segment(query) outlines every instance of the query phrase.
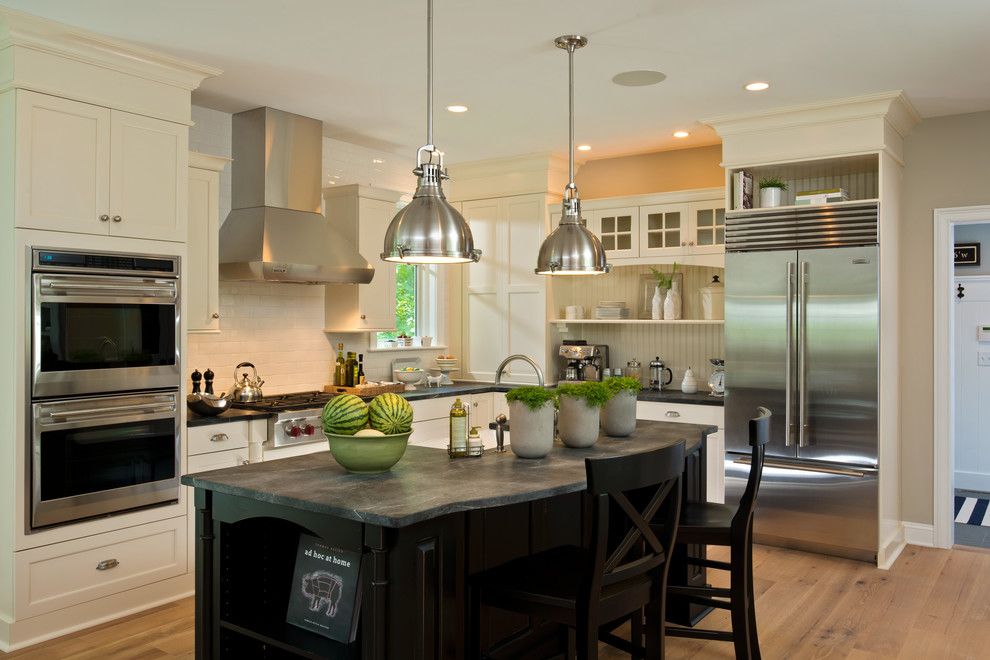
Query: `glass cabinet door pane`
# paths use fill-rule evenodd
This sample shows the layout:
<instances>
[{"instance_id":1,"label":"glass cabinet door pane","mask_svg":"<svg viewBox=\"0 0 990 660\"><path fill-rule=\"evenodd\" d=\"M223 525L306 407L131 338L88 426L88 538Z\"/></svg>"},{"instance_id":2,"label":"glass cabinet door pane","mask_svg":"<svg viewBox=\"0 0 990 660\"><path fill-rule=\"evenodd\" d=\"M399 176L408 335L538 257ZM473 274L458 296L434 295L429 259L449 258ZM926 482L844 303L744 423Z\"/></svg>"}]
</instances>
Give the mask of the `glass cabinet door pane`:
<instances>
[{"instance_id":1,"label":"glass cabinet door pane","mask_svg":"<svg viewBox=\"0 0 990 660\"><path fill-rule=\"evenodd\" d=\"M664 215L664 224L665 228L670 229L676 229L680 228L680 212L671 212Z\"/></svg>"},{"instance_id":2,"label":"glass cabinet door pane","mask_svg":"<svg viewBox=\"0 0 990 660\"><path fill-rule=\"evenodd\" d=\"M680 245L680 230L676 231L670 231L665 233L665 247L674 247Z\"/></svg>"},{"instance_id":3,"label":"glass cabinet door pane","mask_svg":"<svg viewBox=\"0 0 990 660\"><path fill-rule=\"evenodd\" d=\"M617 245L618 249L623 250L627 250L631 249L631 234L621 234L617 236Z\"/></svg>"},{"instance_id":4,"label":"glass cabinet door pane","mask_svg":"<svg viewBox=\"0 0 990 660\"><path fill-rule=\"evenodd\" d=\"M619 216L617 219L617 232L630 232L632 227L631 226L631 216L625 215L627 216Z\"/></svg>"},{"instance_id":5,"label":"glass cabinet door pane","mask_svg":"<svg viewBox=\"0 0 990 660\"><path fill-rule=\"evenodd\" d=\"M602 217L602 233L615 233L615 217Z\"/></svg>"},{"instance_id":6,"label":"glass cabinet door pane","mask_svg":"<svg viewBox=\"0 0 990 660\"><path fill-rule=\"evenodd\" d=\"M713 245L714 231L712 228L703 228L698 230L697 242L699 246L708 246Z\"/></svg>"},{"instance_id":7,"label":"glass cabinet door pane","mask_svg":"<svg viewBox=\"0 0 990 660\"><path fill-rule=\"evenodd\" d=\"M602 236L602 245L605 250L615 250L615 235L613 234Z\"/></svg>"},{"instance_id":8,"label":"glass cabinet door pane","mask_svg":"<svg viewBox=\"0 0 990 660\"><path fill-rule=\"evenodd\" d=\"M663 228L663 214L655 213L649 213L648 216L648 230L658 230Z\"/></svg>"},{"instance_id":9,"label":"glass cabinet door pane","mask_svg":"<svg viewBox=\"0 0 990 660\"><path fill-rule=\"evenodd\" d=\"M697 216L697 225L700 227L709 227L713 225L713 211L710 209L706 209L704 210L699 210Z\"/></svg>"},{"instance_id":10,"label":"glass cabinet door pane","mask_svg":"<svg viewBox=\"0 0 990 660\"><path fill-rule=\"evenodd\" d=\"M715 244L721 245L725 243L724 232L724 227L719 227L716 229Z\"/></svg>"},{"instance_id":11,"label":"glass cabinet door pane","mask_svg":"<svg viewBox=\"0 0 990 660\"><path fill-rule=\"evenodd\" d=\"M725 208L719 208L715 210L715 224L721 226L725 225Z\"/></svg>"},{"instance_id":12,"label":"glass cabinet door pane","mask_svg":"<svg viewBox=\"0 0 990 660\"><path fill-rule=\"evenodd\" d=\"M664 247L664 235L661 233L654 232L648 234L648 248L660 248Z\"/></svg>"}]
</instances>

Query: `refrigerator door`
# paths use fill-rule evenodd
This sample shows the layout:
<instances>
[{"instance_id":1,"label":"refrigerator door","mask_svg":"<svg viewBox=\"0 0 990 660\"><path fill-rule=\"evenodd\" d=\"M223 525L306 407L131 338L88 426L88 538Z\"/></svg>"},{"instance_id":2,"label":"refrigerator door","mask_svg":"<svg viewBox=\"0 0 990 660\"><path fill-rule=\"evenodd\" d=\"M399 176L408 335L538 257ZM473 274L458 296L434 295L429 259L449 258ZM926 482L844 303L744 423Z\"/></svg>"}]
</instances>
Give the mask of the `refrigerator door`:
<instances>
[{"instance_id":1,"label":"refrigerator door","mask_svg":"<svg viewBox=\"0 0 990 660\"><path fill-rule=\"evenodd\" d=\"M873 469L776 459L768 459L764 468L754 515L754 541L760 543L875 562L878 545L877 472ZM728 505L737 503L745 487L749 472L749 455L726 454L725 500Z\"/></svg>"},{"instance_id":2,"label":"refrigerator door","mask_svg":"<svg viewBox=\"0 0 990 660\"><path fill-rule=\"evenodd\" d=\"M798 457L802 459L871 467L877 467L878 433L878 254L876 246L805 250L798 252L798 376L799 396Z\"/></svg>"},{"instance_id":3,"label":"refrigerator door","mask_svg":"<svg viewBox=\"0 0 990 660\"><path fill-rule=\"evenodd\" d=\"M795 295L797 251L726 253L725 316L725 342L726 388L725 409L726 451L749 452L748 420L756 416L758 406L768 407L773 414L770 442L767 446L767 456L796 457L796 432L788 433L788 419L793 429L797 420L796 391Z\"/></svg>"}]
</instances>

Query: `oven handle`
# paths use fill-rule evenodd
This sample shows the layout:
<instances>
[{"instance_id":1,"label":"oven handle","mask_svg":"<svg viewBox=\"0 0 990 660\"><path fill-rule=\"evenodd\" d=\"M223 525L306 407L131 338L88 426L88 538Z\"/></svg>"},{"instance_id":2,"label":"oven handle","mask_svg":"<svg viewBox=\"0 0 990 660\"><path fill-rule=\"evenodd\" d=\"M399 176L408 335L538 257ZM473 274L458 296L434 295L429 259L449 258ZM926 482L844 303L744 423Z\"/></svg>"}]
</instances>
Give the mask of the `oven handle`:
<instances>
[{"instance_id":1,"label":"oven handle","mask_svg":"<svg viewBox=\"0 0 990 660\"><path fill-rule=\"evenodd\" d=\"M75 417L110 416L122 413L126 413L151 414L163 412L175 413L176 408L174 404L160 404L156 406L145 404L132 404L134 405L112 406L97 408L60 411L49 411L49 417L53 419L67 419Z\"/></svg>"},{"instance_id":2,"label":"oven handle","mask_svg":"<svg viewBox=\"0 0 990 660\"><path fill-rule=\"evenodd\" d=\"M51 281L46 281L43 286L48 290L64 290L76 292L83 291L91 291L108 295L121 294L128 296L135 294L144 294L155 296L175 297L176 292L175 285L170 283L158 286L146 285L135 286L116 284L82 283L74 283Z\"/></svg>"}]
</instances>

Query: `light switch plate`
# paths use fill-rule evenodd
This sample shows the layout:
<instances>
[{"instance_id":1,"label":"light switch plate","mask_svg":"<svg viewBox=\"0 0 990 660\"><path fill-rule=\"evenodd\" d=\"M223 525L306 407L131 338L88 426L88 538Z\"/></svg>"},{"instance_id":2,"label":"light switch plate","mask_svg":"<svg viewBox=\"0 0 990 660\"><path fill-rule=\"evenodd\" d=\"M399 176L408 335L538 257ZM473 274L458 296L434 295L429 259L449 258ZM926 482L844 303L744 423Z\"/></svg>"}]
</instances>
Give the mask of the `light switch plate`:
<instances>
[{"instance_id":1,"label":"light switch plate","mask_svg":"<svg viewBox=\"0 0 990 660\"><path fill-rule=\"evenodd\" d=\"M990 351L978 351L978 366L990 366Z\"/></svg>"},{"instance_id":2,"label":"light switch plate","mask_svg":"<svg viewBox=\"0 0 990 660\"><path fill-rule=\"evenodd\" d=\"M982 324L978 326L978 336L977 340L980 342L990 342L990 325Z\"/></svg>"}]
</instances>

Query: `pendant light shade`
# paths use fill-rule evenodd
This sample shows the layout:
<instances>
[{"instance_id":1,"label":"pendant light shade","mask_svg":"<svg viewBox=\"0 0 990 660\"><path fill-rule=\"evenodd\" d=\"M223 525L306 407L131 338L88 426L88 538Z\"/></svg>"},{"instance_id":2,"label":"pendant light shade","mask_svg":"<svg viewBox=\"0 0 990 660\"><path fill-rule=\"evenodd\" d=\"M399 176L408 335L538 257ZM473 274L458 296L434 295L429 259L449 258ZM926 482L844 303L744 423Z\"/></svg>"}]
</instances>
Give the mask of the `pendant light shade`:
<instances>
[{"instance_id":1,"label":"pendant light shade","mask_svg":"<svg viewBox=\"0 0 990 660\"><path fill-rule=\"evenodd\" d=\"M442 182L447 176L443 161L443 153L436 148L433 139L433 0L428 0L427 23L427 143L417 151L417 165L413 172L419 179L413 200L395 215L386 231L381 259L390 262L417 264L432 264L477 262L482 252L474 248L472 232L462 215L445 199L442 189Z\"/></svg>"},{"instance_id":2,"label":"pendant light shade","mask_svg":"<svg viewBox=\"0 0 990 660\"><path fill-rule=\"evenodd\" d=\"M540 248L535 273L545 275L594 275L608 273L612 266L607 264L605 252L598 237L587 229L581 217L581 206L576 184L574 182L574 83L573 60L574 51L587 45L587 38L579 36L566 35L556 38L555 45L559 48L567 50L569 61L569 182L566 187L562 204L562 215L558 227L545 239Z\"/></svg>"}]
</instances>

